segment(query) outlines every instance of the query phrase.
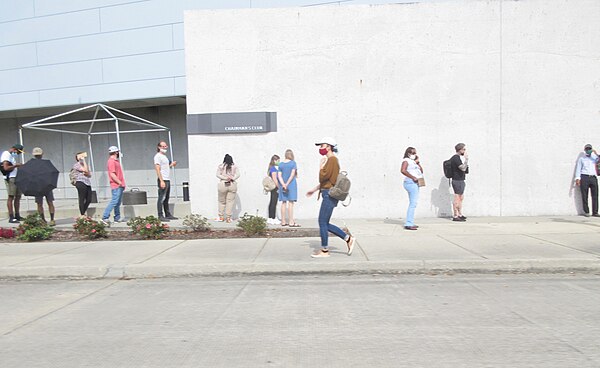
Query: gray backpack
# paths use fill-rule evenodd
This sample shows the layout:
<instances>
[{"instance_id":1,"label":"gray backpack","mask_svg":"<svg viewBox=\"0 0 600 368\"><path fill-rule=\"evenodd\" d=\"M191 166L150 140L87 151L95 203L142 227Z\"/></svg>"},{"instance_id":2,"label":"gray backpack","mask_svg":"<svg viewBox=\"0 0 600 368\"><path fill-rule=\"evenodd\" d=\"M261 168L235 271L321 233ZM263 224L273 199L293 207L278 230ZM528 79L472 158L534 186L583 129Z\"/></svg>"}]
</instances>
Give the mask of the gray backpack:
<instances>
[{"instance_id":1,"label":"gray backpack","mask_svg":"<svg viewBox=\"0 0 600 368\"><path fill-rule=\"evenodd\" d=\"M329 197L342 201L346 200L347 197L349 197L349 192L351 185L351 183L347 175L347 171L340 171L337 178L335 185L329 190ZM343 205L346 206L348 205Z\"/></svg>"}]
</instances>

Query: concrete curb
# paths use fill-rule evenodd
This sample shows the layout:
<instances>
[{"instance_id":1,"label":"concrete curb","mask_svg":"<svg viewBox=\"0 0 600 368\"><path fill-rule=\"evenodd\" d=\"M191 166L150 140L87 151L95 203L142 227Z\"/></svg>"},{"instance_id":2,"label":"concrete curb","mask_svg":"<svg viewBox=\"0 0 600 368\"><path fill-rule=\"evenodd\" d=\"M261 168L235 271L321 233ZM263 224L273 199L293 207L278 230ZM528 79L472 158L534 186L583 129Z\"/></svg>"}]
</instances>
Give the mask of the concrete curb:
<instances>
[{"instance_id":1,"label":"concrete curb","mask_svg":"<svg viewBox=\"0 0 600 368\"><path fill-rule=\"evenodd\" d=\"M336 263L319 261L298 263L210 264L201 265L177 264L161 266L152 266L135 264L129 265L113 265L105 267L0 267L0 279L5 280L32 279L68 279L72 280L93 279L145 279L168 278L219 277L246 276L282 276L305 275L363 275L367 274L410 275L454 274L517 274L530 273L553 274L586 273L600 273L600 260L562 259L548 259L546 260L466 261L415 261Z\"/></svg>"}]
</instances>

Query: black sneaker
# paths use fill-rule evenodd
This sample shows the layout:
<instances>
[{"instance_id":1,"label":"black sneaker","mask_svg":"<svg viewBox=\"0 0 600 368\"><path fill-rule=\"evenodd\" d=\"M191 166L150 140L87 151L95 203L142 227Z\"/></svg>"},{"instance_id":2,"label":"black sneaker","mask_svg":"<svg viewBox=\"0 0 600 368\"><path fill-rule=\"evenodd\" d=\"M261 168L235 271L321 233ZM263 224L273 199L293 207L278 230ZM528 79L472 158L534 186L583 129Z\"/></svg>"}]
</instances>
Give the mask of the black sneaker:
<instances>
[{"instance_id":1,"label":"black sneaker","mask_svg":"<svg viewBox=\"0 0 600 368\"><path fill-rule=\"evenodd\" d=\"M15 218L17 221L22 221L23 219L20 215L16 215Z\"/></svg>"},{"instance_id":2,"label":"black sneaker","mask_svg":"<svg viewBox=\"0 0 600 368\"><path fill-rule=\"evenodd\" d=\"M464 222L467 220L460 218L462 217L454 217L452 221L459 222Z\"/></svg>"},{"instance_id":3,"label":"black sneaker","mask_svg":"<svg viewBox=\"0 0 600 368\"><path fill-rule=\"evenodd\" d=\"M9 220L9 223L18 223L20 222L17 218L13 217L12 216Z\"/></svg>"},{"instance_id":4,"label":"black sneaker","mask_svg":"<svg viewBox=\"0 0 600 368\"><path fill-rule=\"evenodd\" d=\"M596 213L597 214L592 214L592 217L600 217L600 214Z\"/></svg>"},{"instance_id":5,"label":"black sneaker","mask_svg":"<svg viewBox=\"0 0 600 368\"><path fill-rule=\"evenodd\" d=\"M176 217L170 214L166 216L167 219L172 220L176 220L180 219Z\"/></svg>"},{"instance_id":6,"label":"black sneaker","mask_svg":"<svg viewBox=\"0 0 600 368\"><path fill-rule=\"evenodd\" d=\"M461 215L461 216L458 217L462 219L465 220L467 219L467 217Z\"/></svg>"},{"instance_id":7,"label":"black sneaker","mask_svg":"<svg viewBox=\"0 0 600 368\"><path fill-rule=\"evenodd\" d=\"M162 222L168 222L170 221L169 218L163 216L159 216L158 219Z\"/></svg>"}]
</instances>

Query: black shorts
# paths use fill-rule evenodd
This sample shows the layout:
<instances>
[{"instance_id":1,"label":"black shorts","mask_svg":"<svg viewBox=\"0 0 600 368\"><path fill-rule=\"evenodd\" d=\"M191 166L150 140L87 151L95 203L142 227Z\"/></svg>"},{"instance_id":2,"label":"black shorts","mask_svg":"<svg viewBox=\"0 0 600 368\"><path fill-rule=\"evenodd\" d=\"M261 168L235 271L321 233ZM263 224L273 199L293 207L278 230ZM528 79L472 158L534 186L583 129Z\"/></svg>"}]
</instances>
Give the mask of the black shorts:
<instances>
[{"instance_id":1,"label":"black shorts","mask_svg":"<svg viewBox=\"0 0 600 368\"><path fill-rule=\"evenodd\" d=\"M46 197L47 200L53 202L54 200L53 192L51 191L46 194L47 195L41 196L35 196L35 203L40 204L44 203L43 202L43 198Z\"/></svg>"},{"instance_id":2,"label":"black shorts","mask_svg":"<svg viewBox=\"0 0 600 368\"><path fill-rule=\"evenodd\" d=\"M452 187L455 194L462 195L464 194L465 187L466 185L464 180L454 180L453 178L452 183Z\"/></svg>"}]
</instances>

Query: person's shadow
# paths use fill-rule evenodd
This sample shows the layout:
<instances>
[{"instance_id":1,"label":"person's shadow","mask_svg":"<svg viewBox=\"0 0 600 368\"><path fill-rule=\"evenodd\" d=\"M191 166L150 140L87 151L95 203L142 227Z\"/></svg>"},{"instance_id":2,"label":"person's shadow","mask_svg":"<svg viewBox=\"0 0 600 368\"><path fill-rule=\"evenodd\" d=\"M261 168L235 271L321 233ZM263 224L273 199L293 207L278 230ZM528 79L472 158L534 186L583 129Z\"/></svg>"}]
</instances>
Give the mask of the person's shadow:
<instances>
[{"instance_id":1,"label":"person's shadow","mask_svg":"<svg viewBox=\"0 0 600 368\"><path fill-rule=\"evenodd\" d=\"M580 152L576 159L569 187L569 196L573 199L576 210L578 215L584 214L582 201L582 197L580 188L576 185L575 180L577 163L580 158L584 156L584 152ZM590 199L588 197L588 202ZM590 205L591 208L591 202Z\"/></svg>"},{"instance_id":2,"label":"person's shadow","mask_svg":"<svg viewBox=\"0 0 600 368\"><path fill-rule=\"evenodd\" d=\"M432 190L431 195L431 206L435 211L437 217L452 217L452 206L453 196L450 191L450 184L449 179L445 177L441 177L440 182L438 188Z\"/></svg>"}]
</instances>

